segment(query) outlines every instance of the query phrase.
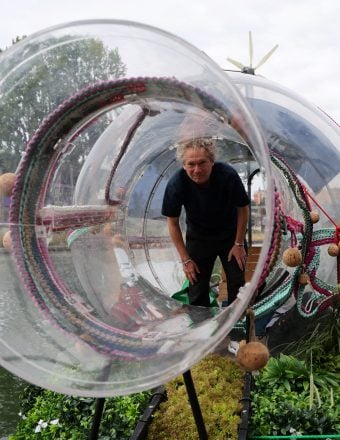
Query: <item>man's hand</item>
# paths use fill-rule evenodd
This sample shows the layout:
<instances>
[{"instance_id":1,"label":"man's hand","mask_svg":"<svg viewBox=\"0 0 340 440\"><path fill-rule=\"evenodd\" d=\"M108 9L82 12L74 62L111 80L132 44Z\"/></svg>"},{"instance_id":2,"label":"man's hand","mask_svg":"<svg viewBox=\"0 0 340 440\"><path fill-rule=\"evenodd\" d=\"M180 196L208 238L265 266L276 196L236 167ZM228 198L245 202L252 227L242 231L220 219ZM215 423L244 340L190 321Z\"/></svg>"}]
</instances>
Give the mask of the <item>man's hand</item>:
<instances>
[{"instance_id":1,"label":"man's hand","mask_svg":"<svg viewBox=\"0 0 340 440\"><path fill-rule=\"evenodd\" d=\"M179 255L182 260L183 270L187 279L188 279L191 284L194 284L197 280L197 273L200 272L198 267L194 261L188 256L188 252L185 245L183 238L182 232L180 228L179 217L168 217L167 220L169 232L171 238L176 248Z\"/></svg>"},{"instance_id":2,"label":"man's hand","mask_svg":"<svg viewBox=\"0 0 340 440\"><path fill-rule=\"evenodd\" d=\"M190 284L194 284L197 280L197 273L199 273L200 272L198 267L195 262L191 259L188 259L182 263L183 265L183 270L185 274L187 279L189 280Z\"/></svg>"},{"instance_id":3,"label":"man's hand","mask_svg":"<svg viewBox=\"0 0 340 440\"><path fill-rule=\"evenodd\" d=\"M245 250L244 246L242 246L234 245L231 249L228 255L228 261L231 261L232 257L234 256L241 270L245 270L246 263L247 259L247 254Z\"/></svg>"}]
</instances>

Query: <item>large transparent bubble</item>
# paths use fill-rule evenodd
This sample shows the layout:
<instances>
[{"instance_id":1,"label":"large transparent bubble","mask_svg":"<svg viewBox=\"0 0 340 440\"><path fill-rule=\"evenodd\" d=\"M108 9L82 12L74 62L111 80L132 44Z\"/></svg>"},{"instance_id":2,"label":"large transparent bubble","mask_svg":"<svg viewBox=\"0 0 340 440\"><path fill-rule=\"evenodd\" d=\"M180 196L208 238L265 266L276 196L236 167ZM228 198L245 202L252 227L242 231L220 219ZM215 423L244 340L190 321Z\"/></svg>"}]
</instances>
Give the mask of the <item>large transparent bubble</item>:
<instances>
[{"instance_id":1,"label":"large transparent bubble","mask_svg":"<svg viewBox=\"0 0 340 440\"><path fill-rule=\"evenodd\" d=\"M284 223L281 234L277 234L280 241L280 255L288 248L298 247L302 255L302 263L290 268L278 258L266 280L267 288L255 306L257 317L264 316L288 299L293 298L301 315L306 318L313 316L332 306L335 298L339 296L340 276L340 209L338 201L340 196L340 128L330 117L295 93L275 83L260 77L230 73L231 80L241 92L256 115L264 133L271 157L277 202L275 212L281 211L281 219ZM272 245L275 241L275 231L272 237ZM272 282L275 288L268 288ZM281 285L276 286L278 278Z\"/></svg>"},{"instance_id":2,"label":"large transparent bubble","mask_svg":"<svg viewBox=\"0 0 340 440\"><path fill-rule=\"evenodd\" d=\"M0 323L1 365L32 383L64 393L91 396L113 396L152 388L186 370L217 346L235 325L243 325L242 315L250 301L256 296L255 311L259 317L268 313L293 296L304 305L304 289L295 281L302 271L308 271L314 286L307 310L317 309L336 292L335 263L320 246L335 241L334 224L322 213L318 243L310 221L307 193L321 203L334 222L339 221L339 210L335 202L339 186L339 128L319 112L288 92L257 78L240 74L231 81L217 65L199 50L180 39L161 30L130 22L104 20L72 23L45 30L22 41L0 56L0 108L4 129L2 139L1 226L7 251L1 253ZM176 146L180 141L202 136L216 139L220 160L230 162L238 171L253 199L248 235L251 246L259 248L258 262L247 275L248 282L230 307L209 309L184 305L170 296L181 289L184 279L176 251L169 238L165 219L160 212L164 188L169 178L179 166L175 159ZM300 246L305 262L292 270L282 263L282 253L291 245ZM17 173L13 192L7 191L5 181L11 172ZM327 176L319 162L331 162ZM315 272L321 273L322 284L313 278Z\"/></svg>"}]
</instances>

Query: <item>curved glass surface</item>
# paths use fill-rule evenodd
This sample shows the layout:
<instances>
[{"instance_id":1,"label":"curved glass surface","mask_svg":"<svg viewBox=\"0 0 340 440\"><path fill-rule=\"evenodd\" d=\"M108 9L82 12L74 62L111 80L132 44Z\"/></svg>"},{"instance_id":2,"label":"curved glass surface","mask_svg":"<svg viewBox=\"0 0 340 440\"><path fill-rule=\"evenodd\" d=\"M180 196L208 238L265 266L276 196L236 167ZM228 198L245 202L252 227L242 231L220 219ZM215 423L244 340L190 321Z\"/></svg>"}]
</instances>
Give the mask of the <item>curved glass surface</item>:
<instances>
[{"instance_id":1,"label":"curved glass surface","mask_svg":"<svg viewBox=\"0 0 340 440\"><path fill-rule=\"evenodd\" d=\"M273 308L292 295L302 316L308 317L332 305L333 297L339 294L339 267L337 259L329 255L328 250L329 246L340 242L340 210L338 202L340 195L340 127L319 109L295 93L262 77L230 73L231 80L246 99L259 121L272 157L272 171L278 191L282 213L286 223L287 233L282 235L281 255L287 248L297 246L302 250L303 262L297 267L289 268L280 259L271 272L267 280L268 284L285 271L288 276L289 283L282 282L282 288L275 289L272 301ZM269 305L263 305L267 299L264 291L264 299L257 304L258 315L269 309ZM301 273L307 274L309 281L307 285L297 282ZM317 222L311 221L310 212L317 214Z\"/></svg>"},{"instance_id":2,"label":"curved glass surface","mask_svg":"<svg viewBox=\"0 0 340 440\"><path fill-rule=\"evenodd\" d=\"M127 394L163 383L199 360L226 336L246 307L254 287L246 286L233 305L222 311L186 306L171 298L184 281L160 211L160 204L166 180L176 168L174 154L177 142L197 136L214 137L218 140L222 160L228 160L237 150L235 138L259 165L262 174L270 181L270 166L262 136L247 106L221 70L202 52L176 37L155 28L124 21L98 20L66 24L45 30L26 39L5 52L0 59L0 91L2 111L10 115L4 120L9 129L2 145L4 154L12 153L16 159L3 171L16 173L16 183L1 227L10 231L12 244L2 255L4 273L8 274L1 288L2 317L0 321L1 361L2 365L30 382L65 393L94 396ZM233 115L242 115L242 122L236 131L229 123ZM15 137L9 128L17 126ZM268 202L266 208L270 214L272 207Z\"/></svg>"},{"instance_id":3,"label":"curved glass surface","mask_svg":"<svg viewBox=\"0 0 340 440\"><path fill-rule=\"evenodd\" d=\"M3 366L32 383L64 393L88 396L109 396L127 394L157 386L189 368L217 346L238 322L252 297L256 294L258 316L277 306L294 293L295 272L281 264L281 255L294 236L307 250L311 230L306 228L306 209L296 197L293 184L301 177L314 197L324 192L330 202L326 208L335 218L339 214L334 202L339 184L336 174L308 180L297 157L311 157L306 145L295 139L295 128L288 134L268 116L267 108L280 107L278 114L287 111L294 124L304 121L327 147L333 163L339 159L339 128L312 109L305 115L294 107L304 107L298 98L271 85L267 90L266 81L240 74L232 80L202 52L177 37L155 28L131 22L108 20L95 20L62 25L42 31L13 46L0 56L0 109L6 129L1 146L1 173L16 173L16 181L12 192L5 191L0 179L2 233L7 235L6 246L0 253L3 278L0 290L0 361ZM171 296L182 288L184 279L175 249L169 238L165 218L161 216L161 205L165 184L179 165L175 159L177 143L194 137L207 137L216 139L219 159L231 163L237 170L252 197L252 219L249 228L250 244L261 246L258 263L246 285L230 307L209 309L184 305ZM331 271L322 262L326 287L334 285ZM275 290L274 280L279 272L287 289ZM308 170L317 168L314 157L308 163ZM330 224L322 218L319 223L325 230ZM283 223L288 220L289 229L283 232ZM266 147L266 136L272 153Z\"/></svg>"}]
</instances>

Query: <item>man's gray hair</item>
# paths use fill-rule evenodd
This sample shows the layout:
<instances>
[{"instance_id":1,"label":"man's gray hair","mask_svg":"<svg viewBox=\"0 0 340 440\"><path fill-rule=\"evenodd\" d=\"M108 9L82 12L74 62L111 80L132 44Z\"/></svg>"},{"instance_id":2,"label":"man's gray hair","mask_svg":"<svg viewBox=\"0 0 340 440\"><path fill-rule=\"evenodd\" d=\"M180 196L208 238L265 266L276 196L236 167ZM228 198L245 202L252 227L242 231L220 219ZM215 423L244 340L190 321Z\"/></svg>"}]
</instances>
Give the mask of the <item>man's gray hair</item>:
<instances>
[{"instance_id":1,"label":"man's gray hair","mask_svg":"<svg viewBox=\"0 0 340 440\"><path fill-rule=\"evenodd\" d=\"M216 154L216 146L214 141L210 137L209 139L205 138L198 138L179 143L177 148L176 153L177 160L183 163L185 153L189 149L199 149L203 148L208 155L209 159L213 162L215 162Z\"/></svg>"}]
</instances>

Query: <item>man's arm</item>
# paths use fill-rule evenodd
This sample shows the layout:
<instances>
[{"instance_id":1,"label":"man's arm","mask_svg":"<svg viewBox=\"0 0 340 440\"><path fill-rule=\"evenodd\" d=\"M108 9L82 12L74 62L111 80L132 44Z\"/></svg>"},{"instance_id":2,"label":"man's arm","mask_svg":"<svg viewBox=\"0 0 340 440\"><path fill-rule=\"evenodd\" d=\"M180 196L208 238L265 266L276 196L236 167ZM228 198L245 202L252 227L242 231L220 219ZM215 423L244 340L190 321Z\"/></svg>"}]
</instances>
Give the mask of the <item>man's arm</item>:
<instances>
[{"instance_id":1,"label":"man's arm","mask_svg":"<svg viewBox=\"0 0 340 440\"><path fill-rule=\"evenodd\" d=\"M237 208L237 230L235 240L235 242L240 244L244 244L245 236L248 224L249 218L249 205L245 205L247 206Z\"/></svg>"},{"instance_id":2,"label":"man's arm","mask_svg":"<svg viewBox=\"0 0 340 440\"><path fill-rule=\"evenodd\" d=\"M188 280L192 285L197 279L196 274L199 270L196 264L190 257L187 250L184 242L183 235L181 230L179 221L179 217L167 217L167 221L169 233L170 237L174 244L182 262L183 266L183 270Z\"/></svg>"},{"instance_id":3,"label":"man's arm","mask_svg":"<svg viewBox=\"0 0 340 440\"><path fill-rule=\"evenodd\" d=\"M249 205L245 205L247 206L237 208L237 228L234 246L232 248L229 253L228 258L229 262L231 260L232 256L234 256L240 268L244 270L245 268L247 256L244 246L245 235L248 224L249 216Z\"/></svg>"},{"instance_id":4,"label":"man's arm","mask_svg":"<svg viewBox=\"0 0 340 440\"><path fill-rule=\"evenodd\" d=\"M167 217L167 221L169 233L170 236L172 241L173 242L180 257L181 261L185 261L191 257L189 256L184 242L183 235L181 230L179 221L179 217Z\"/></svg>"}]
</instances>

